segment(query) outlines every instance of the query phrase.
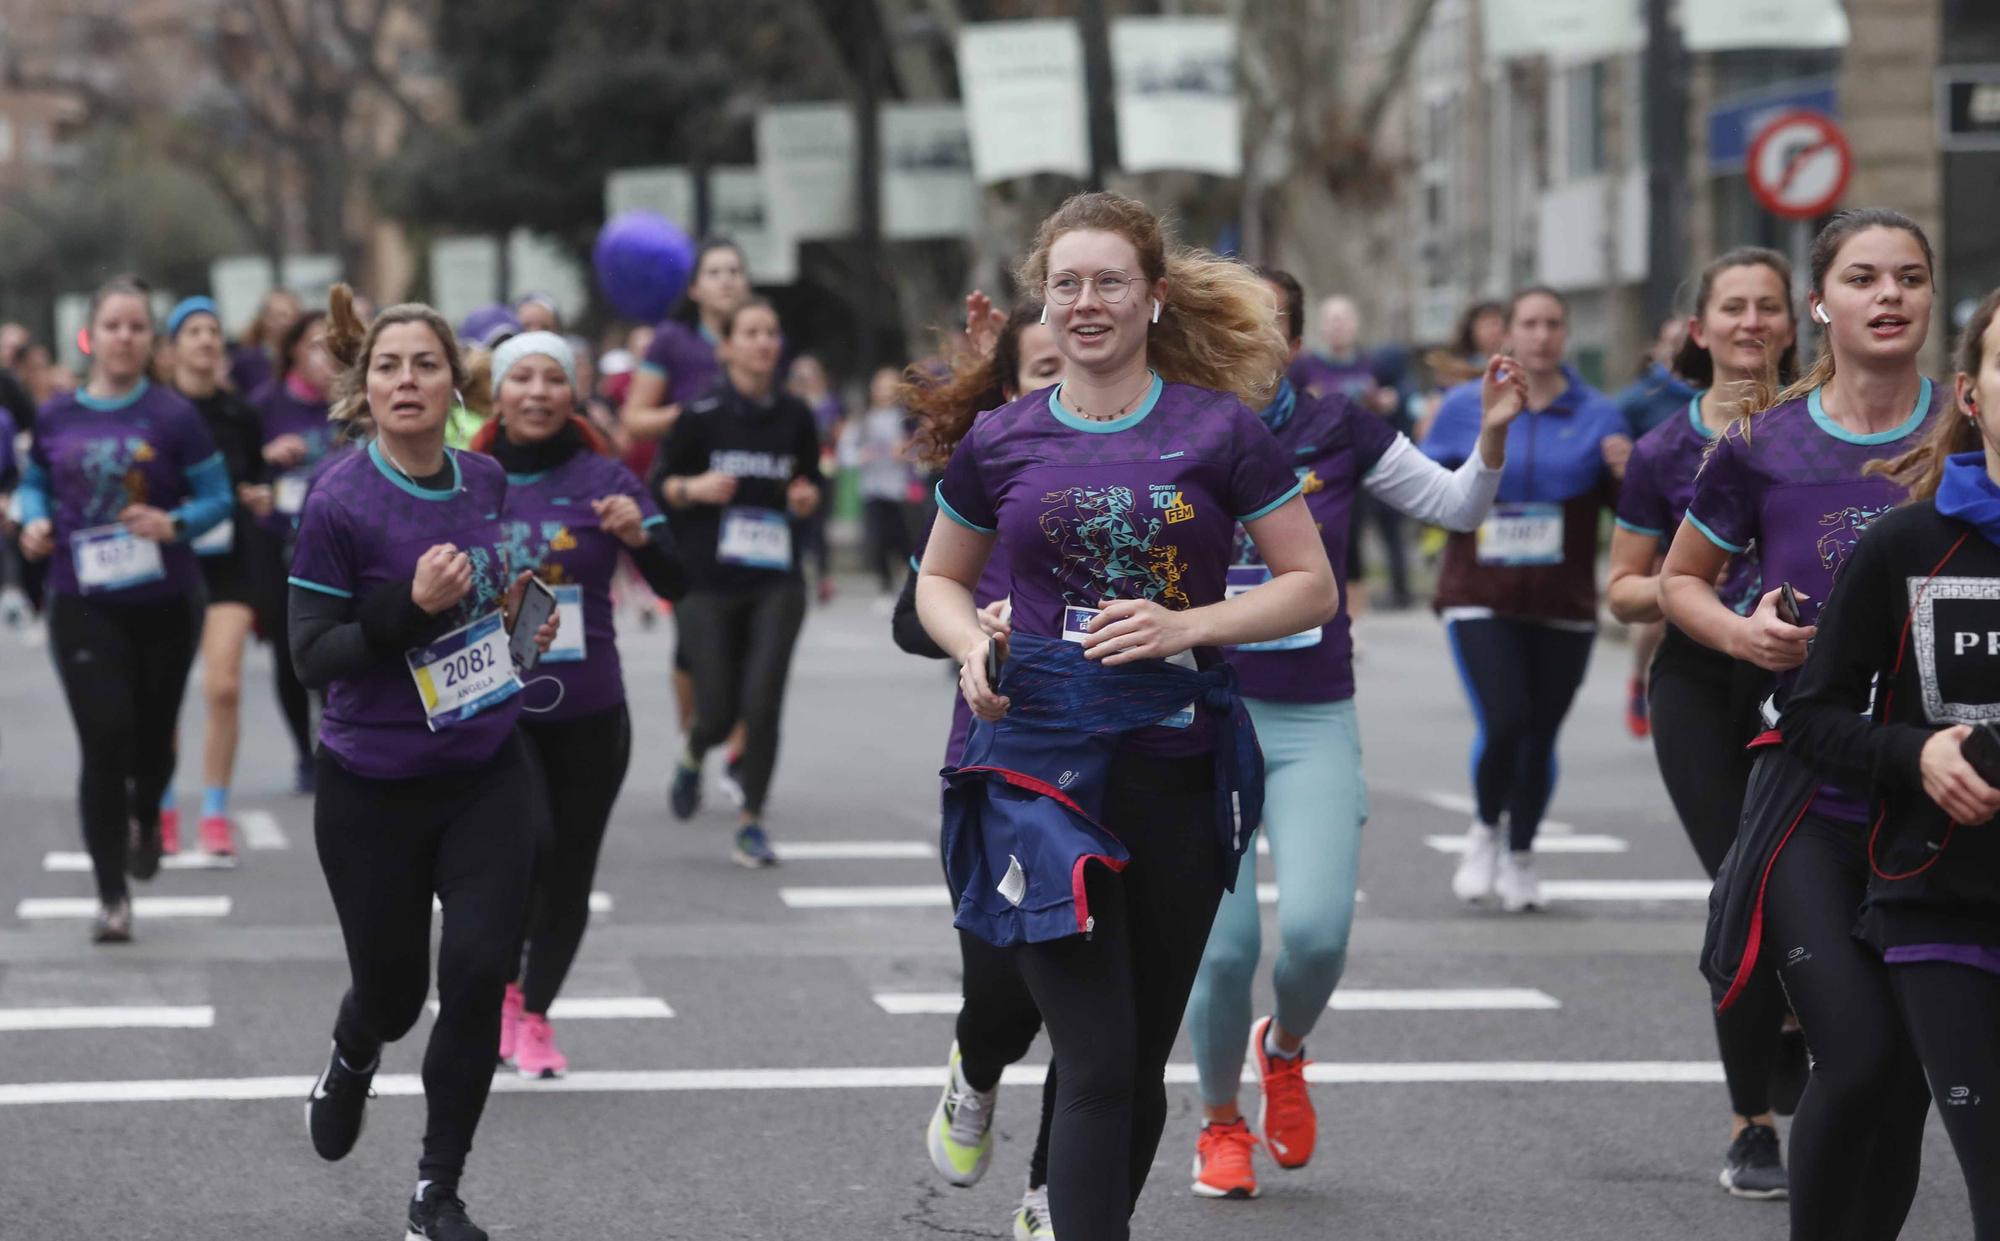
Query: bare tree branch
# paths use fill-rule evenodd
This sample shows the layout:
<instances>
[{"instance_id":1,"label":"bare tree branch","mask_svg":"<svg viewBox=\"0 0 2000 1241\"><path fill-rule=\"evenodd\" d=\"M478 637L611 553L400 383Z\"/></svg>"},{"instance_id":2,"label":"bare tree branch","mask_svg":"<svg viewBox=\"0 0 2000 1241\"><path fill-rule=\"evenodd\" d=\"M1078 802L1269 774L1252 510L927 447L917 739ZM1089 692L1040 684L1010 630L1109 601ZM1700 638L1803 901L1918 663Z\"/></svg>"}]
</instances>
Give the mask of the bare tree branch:
<instances>
[{"instance_id":1,"label":"bare tree branch","mask_svg":"<svg viewBox=\"0 0 2000 1241\"><path fill-rule=\"evenodd\" d=\"M1409 14L1385 63L1382 77L1373 87L1359 112L1356 134L1371 145L1387 110L1406 82L1424 33L1439 0L1415 0L1415 7Z\"/></svg>"},{"instance_id":2,"label":"bare tree branch","mask_svg":"<svg viewBox=\"0 0 2000 1241\"><path fill-rule=\"evenodd\" d=\"M334 28L347 46L361 75L399 111L414 132L428 132L434 123L403 90L400 84L381 65L379 59L379 39L388 7L388 0L376 0L374 12L365 27L357 27L348 17L345 6L336 0L332 7Z\"/></svg>"}]
</instances>

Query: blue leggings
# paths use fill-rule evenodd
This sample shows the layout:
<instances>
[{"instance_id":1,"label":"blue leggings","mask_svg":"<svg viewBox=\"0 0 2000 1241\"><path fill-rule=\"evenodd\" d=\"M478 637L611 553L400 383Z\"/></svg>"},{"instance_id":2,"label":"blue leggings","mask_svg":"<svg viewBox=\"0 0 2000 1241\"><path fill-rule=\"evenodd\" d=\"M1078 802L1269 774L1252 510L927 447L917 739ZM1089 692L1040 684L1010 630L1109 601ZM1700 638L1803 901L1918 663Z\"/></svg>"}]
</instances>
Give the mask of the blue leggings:
<instances>
[{"instance_id":1,"label":"blue leggings","mask_svg":"<svg viewBox=\"0 0 2000 1241\"><path fill-rule=\"evenodd\" d=\"M1556 786L1558 733L1584 678L1595 633L1511 618L1486 617L1450 620L1445 627L1479 729L1472 750L1472 776L1479 822L1496 828L1504 811L1508 820L1508 848L1514 852L1529 851Z\"/></svg>"},{"instance_id":2,"label":"blue leggings","mask_svg":"<svg viewBox=\"0 0 2000 1241\"><path fill-rule=\"evenodd\" d=\"M1280 948L1274 968L1278 1026L1301 1037L1310 1033L1343 974L1355 903L1361 828L1367 816L1366 792L1361 777L1359 732L1354 702L1290 703L1246 699L1267 764L1262 836L1269 840L1279 891ZM1225 894L1209 938L1190 1001L1188 1019L1205 1105L1220 1107L1237 1100L1252 1017L1252 988L1261 952L1261 930L1254 855L1247 858L1234 892Z\"/></svg>"}]
</instances>

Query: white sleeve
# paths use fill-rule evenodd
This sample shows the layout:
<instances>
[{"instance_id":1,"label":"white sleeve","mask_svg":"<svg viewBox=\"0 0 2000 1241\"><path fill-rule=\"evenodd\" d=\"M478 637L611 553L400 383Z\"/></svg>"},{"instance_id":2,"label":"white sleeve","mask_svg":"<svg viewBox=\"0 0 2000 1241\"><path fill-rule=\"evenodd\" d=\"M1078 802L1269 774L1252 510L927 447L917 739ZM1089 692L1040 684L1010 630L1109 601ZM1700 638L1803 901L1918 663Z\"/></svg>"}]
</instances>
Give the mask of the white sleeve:
<instances>
[{"instance_id":1,"label":"white sleeve","mask_svg":"<svg viewBox=\"0 0 2000 1241\"><path fill-rule=\"evenodd\" d=\"M1449 470L1426 455L1400 433L1361 481L1371 495L1413 518L1456 531L1472 531L1484 520L1494 501L1503 471L1486 467L1476 449L1456 470Z\"/></svg>"}]
</instances>

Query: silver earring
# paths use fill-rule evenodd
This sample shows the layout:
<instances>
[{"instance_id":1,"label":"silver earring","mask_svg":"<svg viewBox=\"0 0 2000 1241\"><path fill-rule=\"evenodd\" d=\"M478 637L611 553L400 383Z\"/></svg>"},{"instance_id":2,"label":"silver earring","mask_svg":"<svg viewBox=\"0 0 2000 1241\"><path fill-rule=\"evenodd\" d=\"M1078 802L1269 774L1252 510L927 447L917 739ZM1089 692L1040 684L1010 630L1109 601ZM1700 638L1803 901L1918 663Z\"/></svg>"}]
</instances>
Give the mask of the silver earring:
<instances>
[{"instance_id":1,"label":"silver earring","mask_svg":"<svg viewBox=\"0 0 2000 1241\"><path fill-rule=\"evenodd\" d=\"M1161 314L1161 303L1155 298L1152 307L1151 321L1154 325L1159 323Z\"/></svg>"},{"instance_id":2,"label":"silver earring","mask_svg":"<svg viewBox=\"0 0 2000 1241\"><path fill-rule=\"evenodd\" d=\"M1039 322L1045 326L1048 322L1048 309L1046 303L1041 310Z\"/></svg>"}]
</instances>

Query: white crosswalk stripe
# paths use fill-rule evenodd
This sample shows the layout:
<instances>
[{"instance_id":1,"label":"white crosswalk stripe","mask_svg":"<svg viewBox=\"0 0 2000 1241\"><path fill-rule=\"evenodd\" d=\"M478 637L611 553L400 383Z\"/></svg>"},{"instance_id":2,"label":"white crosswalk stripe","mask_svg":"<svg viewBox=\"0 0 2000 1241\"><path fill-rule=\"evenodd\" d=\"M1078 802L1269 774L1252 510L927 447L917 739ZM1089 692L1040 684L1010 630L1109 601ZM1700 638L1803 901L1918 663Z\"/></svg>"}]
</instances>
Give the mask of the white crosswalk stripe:
<instances>
[{"instance_id":1,"label":"white crosswalk stripe","mask_svg":"<svg viewBox=\"0 0 2000 1241\"><path fill-rule=\"evenodd\" d=\"M30 1008L0 1008L0 1032L101 1030L108 1029L206 1029L214 1026L215 1010L210 1006L65 1006Z\"/></svg>"},{"instance_id":2,"label":"white crosswalk stripe","mask_svg":"<svg viewBox=\"0 0 2000 1241\"><path fill-rule=\"evenodd\" d=\"M228 869L233 867L234 861L202 852L185 850L179 853L162 855L161 862L162 870L186 871ZM82 852L53 851L44 854L43 869L46 873L90 873L92 868L89 856Z\"/></svg>"},{"instance_id":3,"label":"white crosswalk stripe","mask_svg":"<svg viewBox=\"0 0 2000 1241\"><path fill-rule=\"evenodd\" d=\"M232 906L231 898L224 896L143 897L133 898L132 906L135 919L223 918L229 916ZM22 920L89 919L99 911L99 902L93 898L28 898L17 904L16 917Z\"/></svg>"},{"instance_id":4,"label":"white crosswalk stripe","mask_svg":"<svg viewBox=\"0 0 2000 1241\"><path fill-rule=\"evenodd\" d=\"M1560 1001L1543 991L1528 988L1394 989L1345 988L1335 992L1327 1007L1340 1011L1394 1011L1411 1012L1520 1010L1541 1011L1561 1009ZM956 992L876 992L872 997L876 1005L888 1015L957 1015L962 997Z\"/></svg>"},{"instance_id":5,"label":"white crosswalk stripe","mask_svg":"<svg viewBox=\"0 0 2000 1241\"><path fill-rule=\"evenodd\" d=\"M1534 841L1533 852L1552 854L1621 854L1629 851L1629 843L1619 837L1597 834L1556 835L1542 834ZM1462 834L1452 835L1429 835L1425 837L1426 846L1437 852L1449 854L1462 854L1466 847L1466 837Z\"/></svg>"},{"instance_id":6,"label":"white crosswalk stripe","mask_svg":"<svg viewBox=\"0 0 2000 1241\"><path fill-rule=\"evenodd\" d=\"M626 1019L655 1020L672 1018L676 1014L667 1002L657 997L643 996L623 997L560 997L553 1002L547 1015L550 1020L607 1020ZM439 1009L439 1002L433 998L427 1006L434 1015Z\"/></svg>"}]
</instances>

